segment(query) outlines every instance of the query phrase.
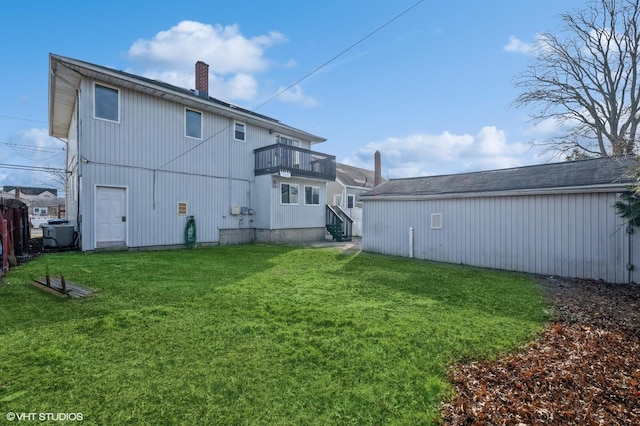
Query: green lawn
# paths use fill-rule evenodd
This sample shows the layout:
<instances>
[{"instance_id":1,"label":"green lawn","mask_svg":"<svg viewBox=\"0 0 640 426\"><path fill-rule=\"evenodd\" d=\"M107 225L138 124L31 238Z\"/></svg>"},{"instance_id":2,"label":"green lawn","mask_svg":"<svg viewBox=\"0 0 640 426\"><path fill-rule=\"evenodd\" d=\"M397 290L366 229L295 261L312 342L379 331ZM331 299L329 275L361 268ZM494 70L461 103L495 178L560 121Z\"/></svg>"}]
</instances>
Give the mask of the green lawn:
<instances>
[{"instance_id":1,"label":"green lawn","mask_svg":"<svg viewBox=\"0 0 640 426\"><path fill-rule=\"evenodd\" d=\"M201 249L100 254L65 253L45 256L10 271L0 288L0 419L8 412L83 413L83 424L319 424L428 424L438 420L439 404L454 393L446 378L446 368L456 361L492 357L523 344L537 333L547 318L542 292L524 275L362 253L344 253L336 249L281 246L243 245ZM97 296L86 299L57 298L29 285L30 280L44 276L48 267L52 275L63 274L66 279L98 290Z\"/></svg>"}]
</instances>

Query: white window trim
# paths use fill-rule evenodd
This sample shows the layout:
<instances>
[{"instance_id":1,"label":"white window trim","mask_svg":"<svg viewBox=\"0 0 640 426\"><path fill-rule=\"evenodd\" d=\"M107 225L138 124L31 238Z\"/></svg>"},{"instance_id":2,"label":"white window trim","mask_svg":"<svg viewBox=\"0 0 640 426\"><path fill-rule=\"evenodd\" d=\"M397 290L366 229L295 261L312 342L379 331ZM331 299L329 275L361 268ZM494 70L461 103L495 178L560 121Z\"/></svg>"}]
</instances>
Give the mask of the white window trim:
<instances>
[{"instance_id":1,"label":"white window trim","mask_svg":"<svg viewBox=\"0 0 640 426\"><path fill-rule=\"evenodd\" d=\"M300 203L300 193L299 189L300 185L298 184L291 183L281 182L279 187L280 191L279 194L280 200L280 204L286 206L299 205ZM289 187L293 186L297 187L297 195L298 199L296 203L283 203L282 200L282 186L285 185L289 185Z\"/></svg>"},{"instance_id":2,"label":"white window trim","mask_svg":"<svg viewBox=\"0 0 640 426\"><path fill-rule=\"evenodd\" d=\"M247 130L247 128L246 123L239 121L235 120L233 124L232 133L233 131L233 136L234 140L242 142L246 142ZM244 139L237 139L236 136L236 125L238 125L238 124L243 126L244 132L243 130Z\"/></svg>"},{"instance_id":3,"label":"white window trim","mask_svg":"<svg viewBox=\"0 0 640 426\"><path fill-rule=\"evenodd\" d=\"M320 186L304 185L304 205L313 207L316 206L320 206ZM318 190L318 202L317 204L313 203L307 203L306 200L306 188L314 188ZM313 190L312 192L312 200L313 198Z\"/></svg>"},{"instance_id":4,"label":"white window trim","mask_svg":"<svg viewBox=\"0 0 640 426\"><path fill-rule=\"evenodd\" d=\"M120 123L121 101L121 91L119 88L115 87L109 85L96 82L93 82L93 118L95 119L104 121L112 123ZM116 121L107 118L101 117L96 116L96 86L99 86L114 90L118 93L118 116Z\"/></svg>"},{"instance_id":5,"label":"white window trim","mask_svg":"<svg viewBox=\"0 0 640 426\"><path fill-rule=\"evenodd\" d=\"M432 213L431 216L431 228L434 229L442 229L443 220L442 215L443 217L442 213Z\"/></svg>"},{"instance_id":6,"label":"white window trim","mask_svg":"<svg viewBox=\"0 0 640 426\"><path fill-rule=\"evenodd\" d=\"M290 144L284 144L295 147L301 147L303 142L299 141L301 140L295 139L286 135L280 134L276 134L275 137L275 142L277 143L281 143L280 140L282 138L286 139L291 142L293 142L289 145Z\"/></svg>"},{"instance_id":7,"label":"white window trim","mask_svg":"<svg viewBox=\"0 0 640 426\"><path fill-rule=\"evenodd\" d=\"M187 138L197 140L202 140L203 128L203 114L202 112L192 108L186 108L185 106L184 111L184 136ZM188 135L187 134L187 111L190 111L195 112L200 114L200 137L196 137Z\"/></svg>"},{"instance_id":8,"label":"white window trim","mask_svg":"<svg viewBox=\"0 0 640 426\"><path fill-rule=\"evenodd\" d=\"M355 208L356 206L356 198L354 194L347 194L347 199L346 208L350 208L349 206L349 201L351 198L352 202L352 206L351 208Z\"/></svg>"}]
</instances>

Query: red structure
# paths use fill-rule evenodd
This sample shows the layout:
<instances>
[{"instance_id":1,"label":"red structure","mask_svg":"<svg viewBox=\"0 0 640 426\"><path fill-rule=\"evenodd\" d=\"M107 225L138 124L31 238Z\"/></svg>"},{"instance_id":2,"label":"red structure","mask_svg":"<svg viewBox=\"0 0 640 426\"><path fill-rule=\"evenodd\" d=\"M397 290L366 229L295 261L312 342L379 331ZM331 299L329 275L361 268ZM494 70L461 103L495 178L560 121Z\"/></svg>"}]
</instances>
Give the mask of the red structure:
<instances>
[{"instance_id":1,"label":"red structure","mask_svg":"<svg viewBox=\"0 0 640 426\"><path fill-rule=\"evenodd\" d=\"M22 255L27 253L29 248L30 230L28 207L23 202L13 199L6 199L2 198L0 201L0 242L2 246L2 252L0 270L0 276L4 275L8 270L10 265L16 265L16 256Z\"/></svg>"}]
</instances>

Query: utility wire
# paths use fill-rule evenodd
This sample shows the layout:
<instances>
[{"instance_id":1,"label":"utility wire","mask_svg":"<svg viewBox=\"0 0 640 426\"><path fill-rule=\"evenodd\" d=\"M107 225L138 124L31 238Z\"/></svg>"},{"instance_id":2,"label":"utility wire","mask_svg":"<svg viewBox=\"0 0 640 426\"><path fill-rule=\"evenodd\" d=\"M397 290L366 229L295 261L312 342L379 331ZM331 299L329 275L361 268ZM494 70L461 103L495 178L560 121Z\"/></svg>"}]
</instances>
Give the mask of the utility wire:
<instances>
[{"instance_id":1,"label":"utility wire","mask_svg":"<svg viewBox=\"0 0 640 426\"><path fill-rule=\"evenodd\" d=\"M317 72L331 63L366 40L392 23L409 12L425 0L420 0L415 3L377 28L351 45L322 64L284 89L283 89L264 102L253 109L252 112L257 110L297 85L301 82Z\"/></svg>"},{"instance_id":2,"label":"utility wire","mask_svg":"<svg viewBox=\"0 0 640 426\"><path fill-rule=\"evenodd\" d=\"M41 147L33 145L29 145L19 144L7 142L0 142L0 145L3 145L7 147L12 148L16 150L33 151L44 152L56 152L58 153L65 150L65 147L61 147L57 148L53 147Z\"/></svg>"},{"instance_id":3,"label":"utility wire","mask_svg":"<svg viewBox=\"0 0 640 426\"><path fill-rule=\"evenodd\" d=\"M0 118L4 118L16 120L27 121L31 122L42 123L46 124L48 122L46 121L45 121L30 119L12 116L4 115L0 115Z\"/></svg>"},{"instance_id":4,"label":"utility wire","mask_svg":"<svg viewBox=\"0 0 640 426\"><path fill-rule=\"evenodd\" d=\"M425 0L420 0L415 3L403 11L387 21L342 51L291 84L271 97L261 104L251 110L251 112L254 112L268 103L280 96L294 87L304 80L311 76L363 42L392 23L409 12ZM176 157L160 166L155 170L160 170L170 164L188 154L224 131L226 131L232 126L229 125L215 133Z\"/></svg>"},{"instance_id":5,"label":"utility wire","mask_svg":"<svg viewBox=\"0 0 640 426\"><path fill-rule=\"evenodd\" d=\"M22 170L37 171L54 172L52 171L59 172L63 172L66 170L62 168L48 167L34 166L0 163L0 168L11 169Z\"/></svg>"}]
</instances>

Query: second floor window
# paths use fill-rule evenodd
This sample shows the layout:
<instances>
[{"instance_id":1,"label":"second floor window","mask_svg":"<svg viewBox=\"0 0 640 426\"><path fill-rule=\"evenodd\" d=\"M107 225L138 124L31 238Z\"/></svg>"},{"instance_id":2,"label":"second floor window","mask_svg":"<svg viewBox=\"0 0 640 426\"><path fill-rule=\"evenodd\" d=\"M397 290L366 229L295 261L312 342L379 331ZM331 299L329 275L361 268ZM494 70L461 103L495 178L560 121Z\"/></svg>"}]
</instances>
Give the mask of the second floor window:
<instances>
[{"instance_id":1,"label":"second floor window","mask_svg":"<svg viewBox=\"0 0 640 426\"><path fill-rule=\"evenodd\" d=\"M245 124L239 122L235 122L234 125L234 140L245 141L246 139Z\"/></svg>"},{"instance_id":2,"label":"second floor window","mask_svg":"<svg viewBox=\"0 0 640 426\"><path fill-rule=\"evenodd\" d=\"M117 122L119 122L119 90L97 84L95 84L94 97L94 117L102 119Z\"/></svg>"},{"instance_id":3,"label":"second floor window","mask_svg":"<svg viewBox=\"0 0 640 426\"><path fill-rule=\"evenodd\" d=\"M198 139L202 139L202 115L200 112L188 109L185 109L185 136Z\"/></svg>"}]
</instances>

